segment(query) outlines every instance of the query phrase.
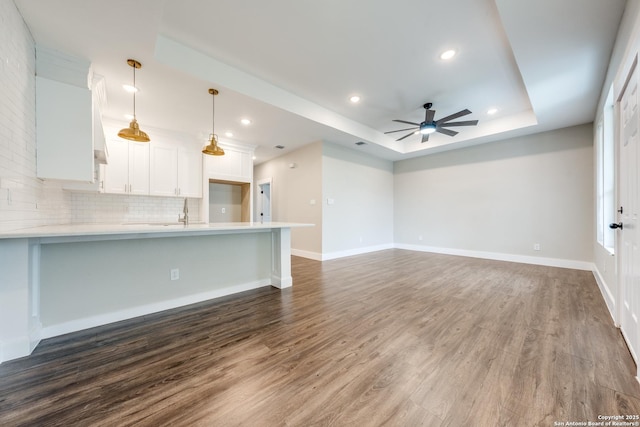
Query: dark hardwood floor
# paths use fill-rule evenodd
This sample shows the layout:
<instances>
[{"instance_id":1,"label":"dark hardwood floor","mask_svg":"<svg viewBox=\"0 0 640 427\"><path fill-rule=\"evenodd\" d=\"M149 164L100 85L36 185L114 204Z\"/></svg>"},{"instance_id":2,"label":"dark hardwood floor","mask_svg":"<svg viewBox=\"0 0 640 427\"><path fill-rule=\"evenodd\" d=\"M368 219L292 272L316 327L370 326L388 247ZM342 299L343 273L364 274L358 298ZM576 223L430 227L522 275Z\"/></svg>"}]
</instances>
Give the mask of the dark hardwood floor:
<instances>
[{"instance_id":1,"label":"dark hardwood floor","mask_svg":"<svg viewBox=\"0 0 640 427\"><path fill-rule=\"evenodd\" d=\"M321 262L293 257L294 287L285 291L267 288L42 341L32 356L0 364L0 426L374 426L551 426L570 421L597 422L599 415L640 415L640 387L634 377L636 367L608 312L590 272L395 250Z\"/></svg>"}]
</instances>

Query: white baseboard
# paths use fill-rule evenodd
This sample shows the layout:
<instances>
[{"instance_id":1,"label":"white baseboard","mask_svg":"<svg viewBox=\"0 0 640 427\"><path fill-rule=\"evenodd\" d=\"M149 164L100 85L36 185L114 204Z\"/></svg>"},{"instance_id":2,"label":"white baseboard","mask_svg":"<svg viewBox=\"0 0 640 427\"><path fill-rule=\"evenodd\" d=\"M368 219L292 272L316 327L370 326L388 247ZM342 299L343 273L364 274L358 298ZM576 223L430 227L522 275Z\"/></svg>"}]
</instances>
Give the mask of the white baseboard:
<instances>
[{"instance_id":1,"label":"white baseboard","mask_svg":"<svg viewBox=\"0 0 640 427\"><path fill-rule=\"evenodd\" d=\"M607 307L616 327L620 327L616 320L615 314L615 299L613 295L610 291L610 287L609 287L597 268L598 267L594 264L592 272L600 290L602 296L605 301Z\"/></svg>"},{"instance_id":2,"label":"white baseboard","mask_svg":"<svg viewBox=\"0 0 640 427\"><path fill-rule=\"evenodd\" d=\"M318 261L322 261L322 254L320 253L302 250L291 248L291 253L292 255L301 257Z\"/></svg>"},{"instance_id":3,"label":"white baseboard","mask_svg":"<svg viewBox=\"0 0 640 427\"><path fill-rule=\"evenodd\" d=\"M133 318L204 301L271 285L270 279L263 280L229 287L186 296L166 301L159 302L89 317L44 327L41 331L41 335L42 339L49 338L98 326Z\"/></svg>"},{"instance_id":4,"label":"white baseboard","mask_svg":"<svg viewBox=\"0 0 640 427\"><path fill-rule=\"evenodd\" d=\"M393 244L383 244L381 245L371 246L351 249L349 250L326 253L322 253L322 261L341 258L351 256L391 249L395 248Z\"/></svg>"},{"instance_id":5,"label":"white baseboard","mask_svg":"<svg viewBox=\"0 0 640 427\"><path fill-rule=\"evenodd\" d=\"M443 254L495 260L512 262L547 266L573 269L589 271L593 271L593 263L584 261L571 260L551 258L538 257L510 254L458 249L434 247L429 246L402 244L396 244L394 248L402 249Z\"/></svg>"},{"instance_id":6,"label":"white baseboard","mask_svg":"<svg viewBox=\"0 0 640 427\"><path fill-rule=\"evenodd\" d=\"M341 258L356 255L374 252L382 250L391 249L395 247L393 244L384 244L380 245L357 248L341 251L326 253L320 253L301 250L292 248L290 253L295 256L298 256L318 261L323 261Z\"/></svg>"},{"instance_id":7,"label":"white baseboard","mask_svg":"<svg viewBox=\"0 0 640 427\"><path fill-rule=\"evenodd\" d=\"M26 356L30 355L30 341L28 337L21 337L8 341L4 341L0 342L0 364L4 362Z\"/></svg>"}]
</instances>

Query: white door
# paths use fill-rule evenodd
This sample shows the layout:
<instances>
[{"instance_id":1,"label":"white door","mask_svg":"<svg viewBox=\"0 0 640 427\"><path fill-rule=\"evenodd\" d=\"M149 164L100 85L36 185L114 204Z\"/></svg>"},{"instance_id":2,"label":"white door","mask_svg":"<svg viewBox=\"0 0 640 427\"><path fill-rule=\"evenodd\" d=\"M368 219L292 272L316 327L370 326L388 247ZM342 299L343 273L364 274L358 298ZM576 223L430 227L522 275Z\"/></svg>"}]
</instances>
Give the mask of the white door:
<instances>
[{"instance_id":1,"label":"white door","mask_svg":"<svg viewBox=\"0 0 640 427\"><path fill-rule=\"evenodd\" d=\"M271 182L264 182L259 184L259 201L258 206L259 210L258 215L261 221L266 222L271 222Z\"/></svg>"},{"instance_id":2,"label":"white door","mask_svg":"<svg viewBox=\"0 0 640 427\"><path fill-rule=\"evenodd\" d=\"M626 340L637 366L640 347L640 331L638 319L640 312L640 282L638 278L640 274L640 263L638 247L638 163L638 125L639 119L638 114L637 73L634 68L619 102L620 128L618 144L619 144L619 223L610 226L618 229L618 243L620 282L619 315L621 330Z\"/></svg>"}]
</instances>

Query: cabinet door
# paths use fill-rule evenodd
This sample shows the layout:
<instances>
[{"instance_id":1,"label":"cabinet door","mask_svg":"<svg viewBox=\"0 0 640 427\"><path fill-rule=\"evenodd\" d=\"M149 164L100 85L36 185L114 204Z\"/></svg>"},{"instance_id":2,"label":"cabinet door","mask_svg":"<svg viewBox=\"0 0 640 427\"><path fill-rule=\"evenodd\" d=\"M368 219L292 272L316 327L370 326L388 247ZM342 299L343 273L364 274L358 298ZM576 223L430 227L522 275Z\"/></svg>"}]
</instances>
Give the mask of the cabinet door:
<instances>
[{"instance_id":1,"label":"cabinet door","mask_svg":"<svg viewBox=\"0 0 640 427\"><path fill-rule=\"evenodd\" d=\"M225 156L206 156L206 170L208 178L234 181L247 182L251 180L252 174L252 160L250 154L231 149L225 148Z\"/></svg>"},{"instance_id":2,"label":"cabinet door","mask_svg":"<svg viewBox=\"0 0 640 427\"><path fill-rule=\"evenodd\" d=\"M179 195L183 197L189 197L202 198L202 185L203 181L202 166L202 153L198 150L194 150L178 149L178 181Z\"/></svg>"},{"instance_id":3,"label":"cabinet door","mask_svg":"<svg viewBox=\"0 0 640 427\"><path fill-rule=\"evenodd\" d=\"M252 182L253 176L253 162L252 155L249 153L242 152L244 153L240 153L241 159L240 158L241 168L241 175L246 182Z\"/></svg>"},{"instance_id":4,"label":"cabinet door","mask_svg":"<svg viewBox=\"0 0 640 427\"><path fill-rule=\"evenodd\" d=\"M105 167L104 172L104 193L110 193L123 194L129 192L128 170L129 144L126 140L108 140L109 159L108 163Z\"/></svg>"},{"instance_id":5,"label":"cabinet door","mask_svg":"<svg viewBox=\"0 0 640 427\"><path fill-rule=\"evenodd\" d=\"M37 152L36 160L38 177L45 178L93 182L94 163L92 117L92 104L91 91L86 88L82 88L36 76L36 113L37 125L36 130Z\"/></svg>"},{"instance_id":6,"label":"cabinet door","mask_svg":"<svg viewBox=\"0 0 640 427\"><path fill-rule=\"evenodd\" d=\"M150 183L149 162L149 144L145 143L129 142L129 165L128 163L129 187L129 194L145 195L149 194Z\"/></svg>"},{"instance_id":7,"label":"cabinet door","mask_svg":"<svg viewBox=\"0 0 640 427\"><path fill-rule=\"evenodd\" d=\"M150 194L161 196L178 196L178 151L176 147L164 146L155 144L150 147Z\"/></svg>"}]
</instances>

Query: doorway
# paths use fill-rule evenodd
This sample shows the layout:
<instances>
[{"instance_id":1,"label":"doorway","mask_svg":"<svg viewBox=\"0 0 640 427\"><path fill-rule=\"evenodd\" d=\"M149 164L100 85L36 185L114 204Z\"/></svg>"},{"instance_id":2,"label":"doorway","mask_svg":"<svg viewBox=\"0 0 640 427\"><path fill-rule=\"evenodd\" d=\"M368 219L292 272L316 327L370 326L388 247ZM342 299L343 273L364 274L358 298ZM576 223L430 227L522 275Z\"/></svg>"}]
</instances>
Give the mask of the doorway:
<instances>
[{"instance_id":1,"label":"doorway","mask_svg":"<svg viewBox=\"0 0 640 427\"><path fill-rule=\"evenodd\" d=\"M637 366L640 347L640 330L639 326L640 306L640 291L637 287L638 279L640 275L640 252L638 248L639 239L638 232L638 167L639 163L638 134L640 118L638 108L638 83L636 62L632 67L618 101L618 164L619 169L618 182L618 223L610 226L617 229L617 245L619 278L617 303L620 328Z\"/></svg>"},{"instance_id":2,"label":"doorway","mask_svg":"<svg viewBox=\"0 0 640 427\"><path fill-rule=\"evenodd\" d=\"M257 213L256 217L262 222L268 222L272 221L272 182L271 177L267 179L258 181L257 204Z\"/></svg>"}]
</instances>

